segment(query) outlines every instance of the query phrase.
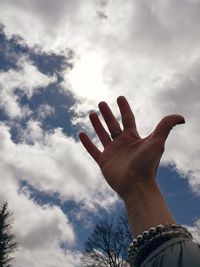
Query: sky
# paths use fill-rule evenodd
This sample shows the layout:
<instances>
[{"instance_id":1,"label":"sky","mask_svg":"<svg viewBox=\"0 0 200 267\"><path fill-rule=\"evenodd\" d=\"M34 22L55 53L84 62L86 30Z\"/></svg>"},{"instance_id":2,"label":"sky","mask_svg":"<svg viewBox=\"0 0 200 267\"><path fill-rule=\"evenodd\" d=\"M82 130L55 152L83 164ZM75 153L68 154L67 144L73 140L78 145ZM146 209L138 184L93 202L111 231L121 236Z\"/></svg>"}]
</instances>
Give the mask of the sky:
<instances>
[{"instance_id":1,"label":"sky","mask_svg":"<svg viewBox=\"0 0 200 267\"><path fill-rule=\"evenodd\" d=\"M177 114L184 116L186 124L175 127L171 132L165 146L165 152L161 161L157 176L158 183L176 220L190 229L196 239L200 241L196 228L200 223L200 149L199 136L200 92L199 88L200 78L200 33L199 29L200 19L199 13L200 1L196 0L156 0L152 1L146 0L62 0L58 1L48 0L0 0L0 182L0 201L7 200L14 217L13 227L20 247L15 256L14 267L36 266L49 267L81 267L80 259L84 244L95 223L104 218L117 217L124 209L122 202L106 183L99 169L81 145L77 134L85 129L102 150L91 126L87 115L92 111L97 111L97 104L103 100L108 102L117 118L120 118L115 99L120 95L126 96L134 112L139 133L144 137L151 133L159 121L166 115Z\"/></svg>"}]
</instances>

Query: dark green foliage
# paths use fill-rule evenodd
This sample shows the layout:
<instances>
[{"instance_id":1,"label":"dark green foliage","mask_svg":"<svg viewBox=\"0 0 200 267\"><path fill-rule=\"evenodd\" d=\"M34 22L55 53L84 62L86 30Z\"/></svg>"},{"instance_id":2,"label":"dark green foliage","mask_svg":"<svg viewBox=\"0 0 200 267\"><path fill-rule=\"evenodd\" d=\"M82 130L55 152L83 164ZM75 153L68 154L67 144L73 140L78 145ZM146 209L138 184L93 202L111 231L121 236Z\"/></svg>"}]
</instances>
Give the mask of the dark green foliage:
<instances>
[{"instance_id":1,"label":"dark green foliage","mask_svg":"<svg viewBox=\"0 0 200 267\"><path fill-rule=\"evenodd\" d=\"M1 205L0 210L0 267L10 267L13 259L11 256L11 254L15 251L17 247L17 243L15 241L15 237L11 230L12 230L12 225L11 227L12 219L12 213L8 210L8 206L7 202L5 202Z\"/></svg>"},{"instance_id":2,"label":"dark green foliage","mask_svg":"<svg viewBox=\"0 0 200 267\"><path fill-rule=\"evenodd\" d=\"M130 244L132 239L131 234L129 227L128 221L125 214L120 217L116 223L105 221L96 224L86 243L85 244L85 248L82 259L83 266L94 267L98 266L99 267L122 267L129 266L128 261L128 247Z\"/></svg>"}]
</instances>

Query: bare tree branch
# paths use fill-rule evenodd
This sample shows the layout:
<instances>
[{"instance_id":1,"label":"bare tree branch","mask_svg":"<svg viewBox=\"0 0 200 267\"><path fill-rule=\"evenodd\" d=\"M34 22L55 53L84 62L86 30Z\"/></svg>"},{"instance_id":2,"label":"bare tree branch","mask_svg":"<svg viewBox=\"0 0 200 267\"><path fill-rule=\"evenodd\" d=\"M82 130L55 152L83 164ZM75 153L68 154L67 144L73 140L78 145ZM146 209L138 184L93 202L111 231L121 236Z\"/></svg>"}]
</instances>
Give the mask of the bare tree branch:
<instances>
[{"instance_id":1,"label":"bare tree branch","mask_svg":"<svg viewBox=\"0 0 200 267\"><path fill-rule=\"evenodd\" d=\"M85 249L83 254L82 261L84 267L92 267L96 266L107 267L121 267L130 266L128 263L128 247L131 242L132 238L131 237L131 233L126 215L124 212L118 219L114 224L113 221L109 222L105 220L100 222L96 224L85 245Z\"/></svg>"}]
</instances>

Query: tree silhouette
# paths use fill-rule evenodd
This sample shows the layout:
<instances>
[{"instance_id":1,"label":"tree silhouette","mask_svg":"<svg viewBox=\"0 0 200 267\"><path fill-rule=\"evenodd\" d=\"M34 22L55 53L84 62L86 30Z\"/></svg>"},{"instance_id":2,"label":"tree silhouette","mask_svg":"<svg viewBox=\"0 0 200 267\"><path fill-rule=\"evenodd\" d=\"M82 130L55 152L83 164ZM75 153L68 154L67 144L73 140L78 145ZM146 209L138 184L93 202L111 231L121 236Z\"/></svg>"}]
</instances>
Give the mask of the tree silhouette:
<instances>
[{"instance_id":1,"label":"tree silhouette","mask_svg":"<svg viewBox=\"0 0 200 267\"><path fill-rule=\"evenodd\" d=\"M128 247L130 244L132 239L130 230L127 218L125 214L122 214L118 219L116 223L113 223L113 221L109 222L105 220L100 222L96 224L93 230L85 244L85 247L82 258L82 262L84 267L88 266L89 267L121 267L130 266L128 263Z\"/></svg>"},{"instance_id":2,"label":"tree silhouette","mask_svg":"<svg viewBox=\"0 0 200 267\"><path fill-rule=\"evenodd\" d=\"M9 203L5 202L1 205L0 210L0 267L10 267L13 259L13 257L11 257L11 255L17 248L17 244L15 241L15 237L11 230L12 230L12 214L8 209L8 204Z\"/></svg>"}]
</instances>

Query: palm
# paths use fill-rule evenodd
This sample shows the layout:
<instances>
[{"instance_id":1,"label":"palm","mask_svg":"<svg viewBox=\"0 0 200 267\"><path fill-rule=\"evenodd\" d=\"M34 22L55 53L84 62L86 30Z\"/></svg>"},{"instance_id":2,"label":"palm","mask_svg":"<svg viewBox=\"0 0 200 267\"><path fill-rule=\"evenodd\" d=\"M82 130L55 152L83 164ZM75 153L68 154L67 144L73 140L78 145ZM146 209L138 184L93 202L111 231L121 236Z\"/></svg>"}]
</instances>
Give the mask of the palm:
<instances>
[{"instance_id":1,"label":"palm","mask_svg":"<svg viewBox=\"0 0 200 267\"><path fill-rule=\"evenodd\" d=\"M124 185L128 188L137 183L145 182L150 177L154 179L155 177L156 168L160 160L161 156L163 152L163 146L159 144L159 140L155 140L150 136L143 139L139 138L135 139L132 135L129 130L125 130L120 136L106 147L105 148L99 160L99 164L101 168L103 174L106 178L111 187L121 195L125 194L124 190L126 190L123 185Z\"/></svg>"},{"instance_id":2,"label":"palm","mask_svg":"<svg viewBox=\"0 0 200 267\"><path fill-rule=\"evenodd\" d=\"M91 113L90 118L92 124L104 147L103 152L100 152L85 133L80 133L80 139L87 150L99 165L105 178L111 187L122 197L130 188L138 183L145 182L150 179L155 179L155 172L161 157L164 150L164 143L172 127L181 121L183 117L179 115L173 115L165 117L158 125L152 134L143 139L140 138L135 123L135 119L128 103L124 97L118 97L118 103L122 118L124 129L117 138L112 141L109 135L104 128L99 119L96 113ZM120 126L108 106L105 102L101 102L99 105L100 110L111 133L116 129L120 130Z\"/></svg>"}]
</instances>

